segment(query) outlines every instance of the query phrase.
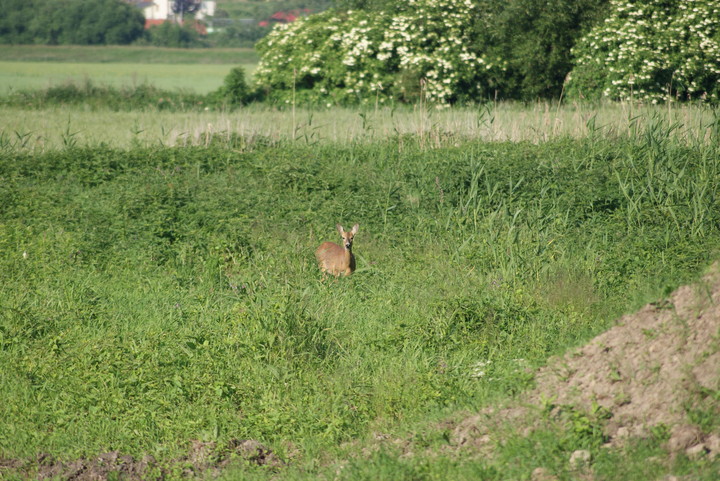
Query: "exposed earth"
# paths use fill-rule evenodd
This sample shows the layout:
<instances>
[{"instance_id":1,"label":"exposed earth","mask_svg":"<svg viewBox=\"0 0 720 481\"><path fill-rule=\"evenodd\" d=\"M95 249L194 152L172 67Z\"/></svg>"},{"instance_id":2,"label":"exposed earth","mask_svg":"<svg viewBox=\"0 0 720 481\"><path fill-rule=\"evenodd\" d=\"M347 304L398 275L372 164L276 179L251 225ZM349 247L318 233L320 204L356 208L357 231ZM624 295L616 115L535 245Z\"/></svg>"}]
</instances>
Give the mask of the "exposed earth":
<instances>
[{"instance_id":1,"label":"exposed earth","mask_svg":"<svg viewBox=\"0 0 720 481\"><path fill-rule=\"evenodd\" d=\"M170 474L175 475L180 474L184 477L190 477L214 474L234 463L248 463L279 467L284 463L271 451L255 440L232 440L220 450L214 442L192 441L186 456L161 465L151 456L146 456L141 459L136 459L128 455L122 455L116 451L104 453L92 459L83 458L69 462L62 462L46 454L41 454L34 460L16 460L0 459L0 480L4 471L17 473L33 479L55 479L85 481L102 481L110 479L122 479L128 481L148 479L164 479Z\"/></svg>"},{"instance_id":2,"label":"exposed earth","mask_svg":"<svg viewBox=\"0 0 720 481\"><path fill-rule=\"evenodd\" d=\"M536 373L537 387L511 406L500 409L489 409L466 418L453 427L453 444L483 451L491 448L494 433L503 431L502 427L513 426L515 430L532 429L532 414L548 408L557 412L568 406L589 413L601 413L602 424L608 447L619 446L632 437L645 437L657 429L669 429L666 448L671 457L681 451L692 457L706 456L713 458L720 455L720 433L718 429L720 413L720 267L715 263L699 283L679 288L664 301L648 304L636 313L622 317L613 328L598 336L584 346L548 362L547 366ZM579 458L587 455L582 452L577 452Z\"/></svg>"}]
</instances>

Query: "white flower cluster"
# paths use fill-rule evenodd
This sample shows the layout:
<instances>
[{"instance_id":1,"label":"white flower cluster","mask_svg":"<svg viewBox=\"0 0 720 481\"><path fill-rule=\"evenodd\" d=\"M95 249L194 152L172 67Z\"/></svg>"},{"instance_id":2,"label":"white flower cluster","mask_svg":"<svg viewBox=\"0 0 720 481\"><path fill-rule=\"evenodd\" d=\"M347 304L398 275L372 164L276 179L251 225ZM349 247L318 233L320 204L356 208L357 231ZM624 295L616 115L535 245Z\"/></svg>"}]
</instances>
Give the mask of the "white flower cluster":
<instances>
[{"instance_id":1,"label":"white flower cluster","mask_svg":"<svg viewBox=\"0 0 720 481\"><path fill-rule=\"evenodd\" d=\"M496 75L504 69L503 63L485 58L473 50L469 30L474 16L478 14L476 5L470 0L406 0L391 13L355 11L341 13L330 11L307 17L292 24L277 26L258 46L262 59L255 73L256 83L280 96L294 88L301 98L324 102L373 102L405 96L408 90L416 89L428 101L442 105L452 102L470 86L479 91L482 87L483 79L490 75Z\"/></svg>"},{"instance_id":2,"label":"white flower cluster","mask_svg":"<svg viewBox=\"0 0 720 481\"><path fill-rule=\"evenodd\" d=\"M599 89L602 96L620 100L637 99L654 103L675 98L717 100L720 93L720 0L610 0L611 12L605 22L594 29L578 43L573 52L576 58L576 66L570 77L568 88L577 91Z\"/></svg>"}]
</instances>

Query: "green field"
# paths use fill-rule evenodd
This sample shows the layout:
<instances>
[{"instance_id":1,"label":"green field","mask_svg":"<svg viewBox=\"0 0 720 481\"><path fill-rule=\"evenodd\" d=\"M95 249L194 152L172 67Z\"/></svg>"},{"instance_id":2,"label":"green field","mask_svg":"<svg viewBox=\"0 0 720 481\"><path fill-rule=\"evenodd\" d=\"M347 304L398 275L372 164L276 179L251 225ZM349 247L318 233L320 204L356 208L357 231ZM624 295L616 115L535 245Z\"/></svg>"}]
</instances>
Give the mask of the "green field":
<instances>
[{"instance_id":1,"label":"green field","mask_svg":"<svg viewBox=\"0 0 720 481\"><path fill-rule=\"evenodd\" d=\"M679 125L662 110L614 114L618 125L593 125L583 108L573 135L562 135L555 111L458 110L476 130L476 137L451 130L453 114L409 109L401 125L392 112L386 132L379 128L381 112L330 110L323 116L307 111L243 111L226 117L228 129L214 117L192 117L198 135L190 142L138 138L148 117L70 109L29 111L9 110L13 117L55 118L58 125L4 122L0 158L0 453L7 476L34 476L39 452L67 461L116 450L139 459L149 453L169 479L182 477L189 445L198 440L220 449L233 439L257 439L289 464L271 467L240 463L223 474L228 479L530 479L534 466L548 466L559 479L574 479L565 462L576 448L591 451L595 479L623 479L622 473L642 472L649 456L661 456L665 430L622 451L607 450L598 431L584 428L582 415L555 432L508 434L493 457L473 456L449 448L443 420L509 399L533 385L533 368L609 327L617 317L693 278L718 255L720 246L720 128L709 112L676 110L701 126ZM338 238L334 225L360 223L354 246L359 268L351 278L323 283L312 255L318 243ZM692 464L681 457L652 472L713 480L719 463ZM483 132L510 139L513 129L533 131L512 121L511 111L547 125L532 141L482 140ZM232 125L246 114L285 123L281 133L243 132ZM79 117L87 124L105 123L110 130L92 137L77 133ZM346 118L360 123L358 138L327 136L328 129L347 130ZM116 140L135 121L135 139ZM43 135L59 137L56 145L38 144ZM509 120L505 131L494 120L502 114ZM170 129L171 116L154 123Z\"/></svg>"},{"instance_id":2,"label":"green field","mask_svg":"<svg viewBox=\"0 0 720 481\"><path fill-rule=\"evenodd\" d=\"M88 80L96 84L118 87L148 84L167 90L185 90L205 94L218 88L232 68L242 64L250 76L257 62L257 55L250 49L167 49L148 47L57 47L35 46L5 46L0 49L0 95L6 95L9 91L41 89L70 82L81 84Z\"/></svg>"},{"instance_id":3,"label":"green field","mask_svg":"<svg viewBox=\"0 0 720 481\"><path fill-rule=\"evenodd\" d=\"M253 64L258 62L259 58L254 49L234 48L193 49L173 48L117 46L74 46L2 45L0 49L0 61L37 62L106 63L151 63L174 64Z\"/></svg>"},{"instance_id":4,"label":"green field","mask_svg":"<svg viewBox=\"0 0 720 481\"><path fill-rule=\"evenodd\" d=\"M534 415L531 432L500 427L491 453L456 445L449 427L469 414L514 401L535 384L535 368L611 327L617 318L695 278L720 254L720 118L715 110L697 105L506 103L438 109L410 104L366 109L252 105L230 110L202 102L208 97L173 97L161 90L131 106L121 90L100 92L98 100L83 97L91 88L53 90L53 101L9 100L0 107L0 479L71 478L100 455L143 467L143 478L299 479L394 480L463 479L503 480L538 479L537 466L552 479L717 479L720 460L668 457L665 447L673 426L661 426L620 448L605 448L603 410L565 406L567 417L551 418L552 399ZM168 90L191 89L200 94L216 89L231 67L255 62L247 51L16 47L0 49L0 92L63 84L129 86L147 84ZM323 282L312 252L324 240L338 241L335 223L361 224L354 245L358 268L351 278ZM718 430L717 408L683 407L707 431ZM241 440L257 441L275 453L266 464L242 454ZM571 454L587 449L591 462L582 474L567 465ZM134 479L127 469L97 479ZM720 401L720 391L707 390L703 399Z\"/></svg>"}]
</instances>

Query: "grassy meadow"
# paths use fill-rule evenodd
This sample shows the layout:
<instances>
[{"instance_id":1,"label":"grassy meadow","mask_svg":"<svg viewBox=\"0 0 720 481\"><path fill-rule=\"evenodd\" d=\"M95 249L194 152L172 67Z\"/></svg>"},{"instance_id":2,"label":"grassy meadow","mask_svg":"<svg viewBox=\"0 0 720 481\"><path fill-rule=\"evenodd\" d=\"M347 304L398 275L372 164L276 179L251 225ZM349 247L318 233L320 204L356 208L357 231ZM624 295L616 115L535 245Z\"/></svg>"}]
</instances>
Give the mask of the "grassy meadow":
<instances>
[{"instance_id":1,"label":"grassy meadow","mask_svg":"<svg viewBox=\"0 0 720 481\"><path fill-rule=\"evenodd\" d=\"M452 445L447 422L507 401L534 385L533 369L608 328L619 317L695 278L720 254L720 119L715 111L695 106L504 104L441 110L418 107L364 109L247 107L230 112L153 108L119 111L78 105L43 108L0 107L0 478L34 477L43 452L66 462L115 450L138 459L150 454L158 463L150 475L183 478L189 444L212 441L218 449L234 439L257 439L287 464L263 467L240 461L220 474L222 479L464 479L529 480L538 466L562 481L579 477L566 461L576 449L590 451L592 479L717 479L720 460L665 459L666 429L618 449L607 449L593 413L578 413L557 429L507 433L491 457ZM354 245L358 269L350 278L322 282L312 253L322 241L338 241L335 224L361 224ZM0 61L33 64L4 56Z\"/></svg>"},{"instance_id":2,"label":"grassy meadow","mask_svg":"<svg viewBox=\"0 0 720 481\"><path fill-rule=\"evenodd\" d=\"M225 77L234 66L243 65L250 76L257 62L257 55L251 49L176 49L145 47L58 47L36 46L2 46L0 50L0 96L12 91L45 89L49 87L69 83L82 84L91 80L94 84L118 87L131 87L146 84L169 91L182 90L205 94L221 86Z\"/></svg>"},{"instance_id":3,"label":"grassy meadow","mask_svg":"<svg viewBox=\"0 0 720 481\"><path fill-rule=\"evenodd\" d=\"M511 398L533 384L532 368L609 327L615 318L691 279L717 256L720 243L720 164L717 123L709 141L674 138L675 128L658 114L631 135L609 138L591 133L577 139L562 137L539 143L458 139L435 145L412 133L363 142L209 135L204 145L69 145L37 152L6 145L0 156L0 327L0 451L2 458L31 459L43 451L67 460L113 450L139 457L149 454L170 467L192 441L260 440L290 465L278 468L240 466L223 474L228 479L282 477L292 479L528 479L535 466L547 466L562 480L574 477L564 461L579 446L591 450L598 479L624 479L623 473L646 470L646 457L659 454L663 434L620 452L604 449L597 431L577 430L572 423L561 433L509 434L497 457L485 458L450 449L441 420ZM312 253L321 241L336 240L336 222L361 224L355 243L358 270L351 278L322 283ZM681 458L653 470L713 480L717 464L698 465ZM377 442L387 436L413 446L414 456L402 456L401 444Z\"/></svg>"},{"instance_id":4,"label":"grassy meadow","mask_svg":"<svg viewBox=\"0 0 720 481\"><path fill-rule=\"evenodd\" d=\"M136 63L191 64L253 64L258 62L259 58L254 49L236 48L223 48L201 49L122 46L68 46L62 45L56 46L34 45L4 45L0 50L0 61L17 62L32 62L93 63Z\"/></svg>"}]
</instances>

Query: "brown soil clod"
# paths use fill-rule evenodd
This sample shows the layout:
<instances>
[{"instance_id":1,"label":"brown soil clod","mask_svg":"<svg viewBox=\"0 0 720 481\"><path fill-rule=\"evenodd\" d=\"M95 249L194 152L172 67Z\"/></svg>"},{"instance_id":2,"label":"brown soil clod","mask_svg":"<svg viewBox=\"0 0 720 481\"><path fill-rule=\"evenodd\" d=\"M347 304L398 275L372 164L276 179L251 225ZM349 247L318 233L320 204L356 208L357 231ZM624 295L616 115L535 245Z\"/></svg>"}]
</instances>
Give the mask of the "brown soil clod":
<instances>
[{"instance_id":1,"label":"brown soil clod","mask_svg":"<svg viewBox=\"0 0 720 481\"><path fill-rule=\"evenodd\" d=\"M589 413L598 406L608 413L604 422L605 433L609 441L608 446L621 445L629 438L647 436L655 429L669 429L669 438L665 446L671 454L683 452L689 456L717 456L720 452L720 433L703 431L691 421L688 412L690 408L699 408L720 416L720 407L703 399L720 389L720 266L716 263L699 283L677 289L668 299L647 305L636 313L622 317L616 325L584 346L560 358L554 359L536 373L537 387L525 395L520 404L527 414L509 422L515 424L525 422L532 417L530 411L546 403L549 398L554 406L571 406ZM472 448L482 444L486 431L483 424L493 423L492 417L501 417L508 407L483 415L470 417L458 424L458 444Z\"/></svg>"},{"instance_id":2,"label":"brown soil clod","mask_svg":"<svg viewBox=\"0 0 720 481\"><path fill-rule=\"evenodd\" d=\"M153 478L163 480L168 472L167 466L160 466L152 456L145 456L140 459L111 450L94 458L85 458L64 462L44 453L29 461L5 459L0 459L0 480L5 472L12 472L28 478L45 479L55 479L79 481L104 481L110 479L122 479L126 481L139 481L145 479L151 470L158 474ZM226 468L235 462L242 461L261 466L278 467L284 465L283 461L269 449L256 440L242 440L232 439L220 450L215 442L192 441L187 455L175 460L170 463L184 466L183 475L187 477L199 476L208 473L217 474L221 469Z\"/></svg>"}]
</instances>

